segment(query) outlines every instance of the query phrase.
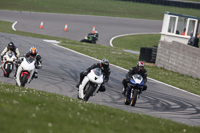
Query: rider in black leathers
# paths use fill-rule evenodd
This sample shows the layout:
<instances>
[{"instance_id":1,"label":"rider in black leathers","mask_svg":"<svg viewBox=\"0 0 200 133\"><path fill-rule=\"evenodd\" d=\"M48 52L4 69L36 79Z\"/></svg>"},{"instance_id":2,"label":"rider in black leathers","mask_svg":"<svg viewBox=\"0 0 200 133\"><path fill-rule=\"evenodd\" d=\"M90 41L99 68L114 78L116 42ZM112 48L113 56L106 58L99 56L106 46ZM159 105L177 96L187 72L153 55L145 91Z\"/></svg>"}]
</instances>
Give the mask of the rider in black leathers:
<instances>
[{"instance_id":1,"label":"rider in black leathers","mask_svg":"<svg viewBox=\"0 0 200 133\"><path fill-rule=\"evenodd\" d=\"M106 59L102 59L100 63L93 64L92 66L86 69L87 70L80 73L80 78L79 82L76 86L78 89L79 87L79 86L82 82L82 81L84 78L90 71L91 70L95 68L99 68L101 69L104 76L104 81L99 89L99 91L103 92L107 89L106 88L104 84L106 82L108 82L109 78L111 72L109 66L109 61Z\"/></svg>"},{"instance_id":2,"label":"rider in black leathers","mask_svg":"<svg viewBox=\"0 0 200 133\"><path fill-rule=\"evenodd\" d=\"M132 67L126 75L126 77L127 78L123 79L122 83L124 87L122 93L123 94L125 95L126 93L127 84L130 80L133 75L136 74L140 74L143 78L145 84L142 90L142 91L147 90L146 81L147 83L147 72L145 68L144 67L144 63L140 61L138 62L136 67Z\"/></svg>"}]
</instances>

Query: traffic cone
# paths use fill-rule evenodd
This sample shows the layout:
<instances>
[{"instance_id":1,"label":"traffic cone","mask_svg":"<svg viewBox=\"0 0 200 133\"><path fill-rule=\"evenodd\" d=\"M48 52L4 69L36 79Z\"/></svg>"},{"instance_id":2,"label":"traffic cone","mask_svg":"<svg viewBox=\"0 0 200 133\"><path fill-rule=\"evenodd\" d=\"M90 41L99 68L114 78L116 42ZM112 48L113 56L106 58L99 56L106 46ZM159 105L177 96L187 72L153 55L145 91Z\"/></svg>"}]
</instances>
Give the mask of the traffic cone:
<instances>
[{"instance_id":1,"label":"traffic cone","mask_svg":"<svg viewBox=\"0 0 200 133\"><path fill-rule=\"evenodd\" d=\"M68 31L67 30L68 25L66 24L64 28L64 31Z\"/></svg>"},{"instance_id":2,"label":"traffic cone","mask_svg":"<svg viewBox=\"0 0 200 133\"><path fill-rule=\"evenodd\" d=\"M41 20L40 29L43 29L43 26L44 22L42 21Z\"/></svg>"},{"instance_id":3,"label":"traffic cone","mask_svg":"<svg viewBox=\"0 0 200 133\"><path fill-rule=\"evenodd\" d=\"M95 33L95 26L93 26L92 33Z\"/></svg>"}]
</instances>

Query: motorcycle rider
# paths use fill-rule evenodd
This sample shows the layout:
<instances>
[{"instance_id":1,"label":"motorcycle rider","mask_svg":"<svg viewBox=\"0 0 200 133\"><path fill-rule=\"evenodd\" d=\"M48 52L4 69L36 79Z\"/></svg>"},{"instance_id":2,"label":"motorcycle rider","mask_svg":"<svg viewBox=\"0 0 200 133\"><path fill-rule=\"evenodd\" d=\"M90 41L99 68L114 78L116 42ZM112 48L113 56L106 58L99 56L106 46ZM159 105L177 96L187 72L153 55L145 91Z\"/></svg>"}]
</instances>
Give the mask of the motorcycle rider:
<instances>
[{"instance_id":1,"label":"motorcycle rider","mask_svg":"<svg viewBox=\"0 0 200 133\"><path fill-rule=\"evenodd\" d=\"M99 34L98 33L98 30L97 32L96 30L94 34L98 41Z\"/></svg>"},{"instance_id":2,"label":"motorcycle rider","mask_svg":"<svg viewBox=\"0 0 200 133\"><path fill-rule=\"evenodd\" d=\"M98 39L98 35L99 37L98 31L93 32L95 33L89 33L87 37L90 38L91 37L92 38L91 41L95 42L95 44Z\"/></svg>"},{"instance_id":3,"label":"motorcycle rider","mask_svg":"<svg viewBox=\"0 0 200 133\"><path fill-rule=\"evenodd\" d=\"M78 89L79 87L79 86L82 82L82 81L84 78L90 71L91 70L95 68L99 68L101 69L104 76L104 81L101 85L101 86L98 91L104 92L106 89L105 85L103 84L106 82L108 82L109 78L111 72L109 66L109 61L106 59L102 59L100 63L93 64L92 66L86 69L87 70L80 73L80 78L79 82L76 86Z\"/></svg>"},{"instance_id":4,"label":"motorcycle rider","mask_svg":"<svg viewBox=\"0 0 200 133\"><path fill-rule=\"evenodd\" d=\"M15 55L17 59L19 58L20 54L19 49L15 46L13 42L9 42L7 47L5 47L1 54L1 63L3 61L3 57L9 50L13 52L14 52Z\"/></svg>"},{"instance_id":5,"label":"motorcycle rider","mask_svg":"<svg viewBox=\"0 0 200 133\"><path fill-rule=\"evenodd\" d=\"M145 68L144 67L144 63L141 61L140 60L137 64L137 66L131 68L127 74L126 73L126 77L127 78L123 79L122 83L124 87L122 93L123 94L125 95L126 93L127 84L130 80L133 75L136 74L140 74L143 78L144 84L145 84L142 90L143 91L147 90L146 81L147 83L147 72Z\"/></svg>"},{"instance_id":6,"label":"motorcycle rider","mask_svg":"<svg viewBox=\"0 0 200 133\"><path fill-rule=\"evenodd\" d=\"M33 78L38 78L38 73L37 69L41 69L42 67L42 59L40 55L38 53L36 47L32 46L29 50L30 51L23 56L28 57L35 58L36 60L35 64L35 68L36 68L32 77ZM16 77L17 69L19 68L17 67L14 77ZM20 63L21 65L21 61L18 62L18 67L19 65Z\"/></svg>"}]
</instances>

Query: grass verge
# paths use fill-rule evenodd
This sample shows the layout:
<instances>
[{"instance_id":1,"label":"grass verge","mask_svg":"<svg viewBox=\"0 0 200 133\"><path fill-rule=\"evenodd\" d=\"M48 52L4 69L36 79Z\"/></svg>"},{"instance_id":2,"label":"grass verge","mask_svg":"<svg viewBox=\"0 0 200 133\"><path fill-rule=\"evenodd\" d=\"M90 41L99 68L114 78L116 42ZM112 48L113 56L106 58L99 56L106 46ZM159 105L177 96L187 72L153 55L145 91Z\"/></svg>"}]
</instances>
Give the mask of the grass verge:
<instances>
[{"instance_id":1,"label":"grass verge","mask_svg":"<svg viewBox=\"0 0 200 133\"><path fill-rule=\"evenodd\" d=\"M87 103L73 99L63 96L49 93L12 85L4 84L0 82L0 131L4 133L64 133L68 132L72 133L76 132L81 133L103 133L101 132L110 133L116 133L129 132L134 131L138 133L167 133L171 132L176 133L188 132L193 133L199 133L200 127L196 127L190 126L159 118L148 116L149 115L131 113L117 109L112 108L96 104Z\"/></svg>"},{"instance_id":2,"label":"grass verge","mask_svg":"<svg viewBox=\"0 0 200 133\"><path fill-rule=\"evenodd\" d=\"M14 0L1 0L0 3L0 9L9 10L28 11L43 12L58 13L73 14L94 15L106 16L119 17L149 19L151 19L162 20L164 12L167 11L177 13L190 15L198 17L200 17L199 10L197 9L180 8L167 6L148 4L119 0L66 0Z\"/></svg>"},{"instance_id":3,"label":"grass verge","mask_svg":"<svg viewBox=\"0 0 200 133\"><path fill-rule=\"evenodd\" d=\"M139 51L140 51L141 46L142 47L149 47L158 46L158 45L160 38L160 34L140 34L136 35L132 35L121 37L119 37L113 40L113 46L116 47L128 50ZM199 45L200 47L200 43L199 41Z\"/></svg>"},{"instance_id":4,"label":"grass verge","mask_svg":"<svg viewBox=\"0 0 200 133\"><path fill-rule=\"evenodd\" d=\"M15 31L11 30L11 24L13 23L0 21L0 32L23 35L24 36L30 36L38 38L50 39L54 39L58 41L62 42L62 46L66 47L85 54L94 57L98 59L107 58L110 62L111 63L122 67L126 69L130 69L133 66L138 62L139 56L137 55L125 52L120 48L114 48L107 46L97 45L84 43L80 43L80 42L62 38L52 37L44 35L40 35L36 34L17 31ZM190 92L200 95L200 88L199 90L200 83L200 79L195 79L189 76L184 75L170 71L166 70L167 69L160 68L150 65L146 65L146 68L148 72L148 76L155 79L163 82L177 87ZM142 41L146 40L142 37ZM126 42L123 43L126 44Z\"/></svg>"},{"instance_id":5,"label":"grass verge","mask_svg":"<svg viewBox=\"0 0 200 133\"><path fill-rule=\"evenodd\" d=\"M121 37L119 37L113 40L113 46L116 47L128 50L139 51L140 51L141 46L142 47L150 47L157 46L159 42L160 38L160 35L158 34L140 34L136 35L132 35Z\"/></svg>"}]
</instances>

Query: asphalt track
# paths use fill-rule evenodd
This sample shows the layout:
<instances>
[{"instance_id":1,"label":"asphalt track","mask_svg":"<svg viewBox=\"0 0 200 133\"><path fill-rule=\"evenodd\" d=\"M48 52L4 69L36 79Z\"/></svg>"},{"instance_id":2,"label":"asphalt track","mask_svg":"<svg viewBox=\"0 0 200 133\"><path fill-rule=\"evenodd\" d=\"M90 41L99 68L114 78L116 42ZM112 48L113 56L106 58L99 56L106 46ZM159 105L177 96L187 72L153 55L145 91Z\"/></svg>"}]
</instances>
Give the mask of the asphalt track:
<instances>
[{"instance_id":1,"label":"asphalt track","mask_svg":"<svg viewBox=\"0 0 200 133\"><path fill-rule=\"evenodd\" d=\"M140 98L137 102L135 107L128 106L124 105L123 101L123 97L121 93L122 86L121 82L127 72L127 71L119 68L115 66L111 65L111 71L112 71L109 82L106 84L107 90L105 93L99 93L95 96L90 98L89 102L93 102L102 104L132 112L144 113L150 115L164 118L187 124L192 125L200 126L200 97L191 94L157 82L148 78L148 90L142 94ZM75 86L79 78L79 73L84 70L90 65L98 61L98 60L88 57L68 49L60 47L36 38L0 33L0 50L2 51L9 41L12 41L19 47L21 54L25 54L29 49L32 45L36 46L40 54L43 58L43 68L39 72L39 78L34 80L29 84L27 84L27 87L54 93L65 95L73 98L77 98L77 90ZM24 15L20 15L20 18L17 18L17 12L13 12L14 16L9 10L6 17L2 15L2 11L0 11L0 20L6 20L11 22L18 21L15 29L20 30L21 27L25 32L28 29L27 31L40 31L41 34L46 34L51 35L56 34L56 31L52 33L48 33L48 29L39 29L38 25L34 26L38 29L29 29L35 27L32 25L28 26L28 23L33 21L30 20L33 16L23 18ZM102 18L101 24L103 29L103 25L107 26L108 22L104 23L103 20L110 19L109 25L115 24L112 19L118 20L115 18L105 17L80 16L80 20L78 20L79 14L77 17L75 14L77 21L75 21L81 25L86 25L85 23L81 24L81 22L84 17L88 17L87 23L91 22L94 18ZM4 77L2 71L0 71L0 81L8 83L15 84L13 77L12 79L13 73L9 79ZM125 20L136 21L147 24L149 25L145 27L153 27L150 22L155 23L154 21L145 20L127 19L123 19ZM132 31L132 33L135 31L140 33L146 30L141 27L142 31L139 31L141 25L140 24L136 24L136 30ZM44 14L36 13L33 19L38 21ZM56 19L57 15L60 16L64 15L52 14L46 14L50 17L49 20L53 15ZM122 33L120 29L119 33L115 32L116 36ZM63 31L59 31L63 35L67 33ZM121 29L124 29L127 27L122 25ZM154 31L148 30L145 32L156 32ZM110 37L114 36L113 31L110 36ZM55 20L59 22L59 17ZM93 29L88 26L88 30ZM93 18L90 22L89 18ZM67 34L71 33L68 30ZM103 43L107 46L109 44ZM21 25L22 21L24 23ZM7 11L3 11L4 13Z\"/></svg>"},{"instance_id":2,"label":"asphalt track","mask_svg":"<svg viewBox=\"0 0 200 133\"><path fill-rule=\"evenodd\" d=\"M0 10L0 20L4 20L8 21L13 22L17 21L16 27L15 25L16 30L24 31L28 32L48 35L53 36L66 38L79 41L85 37L88 33L92 31L93 26L95 26L95 28L99 33L99 41L96 43L104 45L109 45L109 42L112 37L123 34L134 33L158 33L162 30L161 29L162 22L160 21L151 20L137 19L121 18L111 17L93 16L62 14L37 13L33 12L6 11L5 11ZM42 19L44 23L42 31L39 27ZM67 23L68 27L67 33L66 31L64 31L65 24Z\"/></svg>"}]
</instances>

